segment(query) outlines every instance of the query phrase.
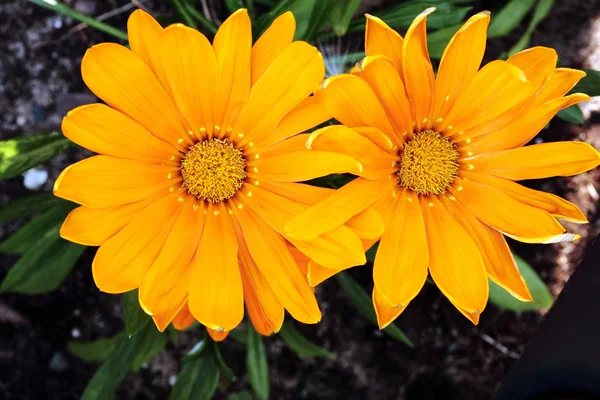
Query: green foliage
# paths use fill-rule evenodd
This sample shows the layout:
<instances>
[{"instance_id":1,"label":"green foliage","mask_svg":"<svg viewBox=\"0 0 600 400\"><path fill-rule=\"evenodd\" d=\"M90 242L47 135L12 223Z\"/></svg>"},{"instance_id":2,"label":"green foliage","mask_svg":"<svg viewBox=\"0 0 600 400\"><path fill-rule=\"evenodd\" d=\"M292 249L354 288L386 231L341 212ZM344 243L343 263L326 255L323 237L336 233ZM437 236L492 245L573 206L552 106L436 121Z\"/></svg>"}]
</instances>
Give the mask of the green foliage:
<instances>
[{"instance_id":1,"label":"green foliage","mask_svg":"<svg viewBox=\"0 0 600 400\"><path fill-rule=\"evenodd\" d=\"M430 34L428 34L427 38L429 54L431 59L441 59L444 51L450 41L454 35L460 28L463 24L456 24L439 30Z\"/></svg>"},{"instance_id":2,"label":"green foliage","mask_svg":"<svg viewBox=\"0 0 600 400\"><path fill-rule=\"evenodd\" d=\"M516 261L520 272L527 284L534 299L534 302L523 302L516 299L504 289L490 281L490 301L501 308L514 311L532 311L550 308L553 303L553 299L549 290L531 266L518 256L514 255Z\"/></svg>"},{"instance_id":3,"label":"green foliage","mask_svg":"<svg viewBox=\"0 0 600 400\"><path fill-rule=\"evenodd\" d=\"M251 400L253 399L251 393L250 393L247 391L240 391L242 392L234 393L230 394L227 398L227 400Z\"/></svg>"},{"instance_id":4,"label":"green foliage","mask_svg":"<svg viewBox=\"0 0 600 400\"><path fill-rule=\"evenodd\" d=\"M497 13L493 14L488 31L488 38L496 38L506 36L521 24L523 20L535 4L535 0L511 0Z\"/></svg>"},{"instance_id":5,"label":"green foliage","mask_svg":"<svg viewBox=\"0 0 600 400\"><path fill-rule=\"evenodd\" d=\"M309 357L323 357L332 360L336 359L336 356L332 353L321 347L311 342L298 331L294 323L290 320L286 320L280 330L279 334L283 341L295 352L299 355Z\"/></svg>"},{"instance_id":6,"label":"green foliage","mask_svg":"<svg viewBox=\"0 0 600 400\"><path fill-rule=\"evenodd\" d=\"M308 42L314 42L316 38L318 33L327 25L328 21L328 12L334 4L334 0L320 0L314 2L306 31L300 38Z\"/></svg>"},{"instance_id":7,"label":"green foliage","mask_svg":"<svg viewBox=\"0 0 600 400\"><path fill-rule=\"evenodd\" d=\"M269 369L263 342L262 338L258 332L257 333L252 324L248 324L247 335L247 356L246 361L248 374L251 386L259 399L262 400L267 400L269 396L270 385L269 380Z\"/></svg>"},{"instance_id":8,"label":"green foliage","mask_svg":"<svg viewBox=\"0 0 600 400\"><path fill-rule=\"evenodd\" d=\"M371 298L362 287L345 272L340 272L335 275L335 277L338 283L349 299L357 308L360 314L375 324L377 324L377 319ZM407 336L394 324L391 324L381 331L398 341L404 343L410 347L413 347L413 344Z\"/></svg>"},{"instance_id":9,"label":"green foliage","mask_svg":"<svg viewBox=\"0 0 600 400\"><path fill-rule=\"evenodd\" d=\"M567 122L575 124L582 124L586 121L580 107L578 105L575 105L559 111L557 114L557 117Z\"/></svg>"},{"instance_id":10,"label":"green foliage","mask_svg":"<svg viewBox=\"0 0 600 400\"><path fill-rule=\"evenodd\" d=\"M553 5L554 0L539 0L536 6L531 20L525 32L519 41L509 50L508 54L512 55L520 51L525 49L528 45L530 41L531 37L537 26L549 13Z\"/></svg>"},{"instance_id":11,"label":"green foliage","mask_svg":"<svg viewBox=\"0 0 600 400\"><path fill-rule=\"evenodd\" d=\"M337 36L341 36L345 35L348 30L351 20L361 2L360 0L348 0L346 1L339 1L334 4L330 14L331 23L334 32Z\"/></svg>"},{"instance_id":12,"label":"green foliage","mask_svg":"<svg viewBox=\"0 0 600 400\"><path fill-rule=\"evenodd\" d=\"M215 345L206 334L205 337L184 359L183 367L177 379L170 396L171 400L186 400L190 399L207 400L211 398L216 391L219 381L220 373L219 364L216 353L217 349Z\"/></svg>"},{"instance_id":13,"label":"green foliage","mask_svg":"<svg viewBox=\"0 0 600 400\"><path fill-rule=\"evenodd\" d=\"M225 0L225 5L227 9L230 14L241 8L245 7L242 0Z\"/></svg>"},{"instance_id":14,"label":"green foliage","mask_svg":"<svg viewBox=\"0 0 600 400\"><path fill-rule=\"evenodd\" d=\"M571 93L584 93L590 96L600 96L600 71L585 69L586 76L574 87Z\"/></svg>"},{"instance_id":15,"label":"green foliage","mask_svg":"<svg viewBox=\"0 0 600 400\"><path fill-rule=\"evenodd\" d=\"M103 361L108 358L121 341L123 336L123 332L121 332L114 336L109 338L104 338L88 342L70 341L66 343L67 350L77 357L85 361Z\"/></svg>"},{"instance_id":16,"label":"green foliage","mask_svg":"<svg viewBox=\"0 0 600 400\"><path fill-rule=\"evenodd\" d=\"M129 337L133 336L145 326L150 321L150 316L144 312L139 303L138 294L138 289L133 290L123 294L122 303L123 313L125 324L125 331Z\"/></svg>"},{"instance_id":17,"label":"green foliage","mask_svg":"<svg viewBox=\"0 0 600 400\"><path fill-rule=\"evenodd\" d=\"M277 5L256 19L253 23L253 36L255 40L269 27L276 18L287 11L292 10L292 6L296 3L300 3L300 0L280 0ZM303 21L298 14L294 13L298 24L297 27L297 32L300 28L300 22ZM310 3L314 2L314 0L308 0L303 3ZM312 10L312 6L308 11Z\"/></svg>"},{"instance_id":18,"label":"green foliage","mask_svg":"<svg viewBox=\"0 0 600 400\"><path fill-rule=\"evenodd\" d=\"M70 147L73 144L59 132L50 132L52 133L23 136L8 140L0 141L0 179L6 179L15 177L30 169L46 162L53 157Z\"/></svg>"},{"instance_id":19,"label":"green foliage","mask_svg":"<svg viewBox=\"0 0 600 400\"><path fill-rule=\"evenodd\" d=\"M165 335L159 332L153 324L148 324L138 334L131 338L126 335L121 334L118 342L106 360L101 366L88 384L82 396L82 400L101 400L114 398L114 393L122 381L126 376L130 369L138 369L141 364L148 361L158 353L161 349L156 351L161 343L166 343L166 339Z\"/></svg>"},{"instance_id":20,"label":"green foliage","mask_svg":"<svg viewBox=\"0 0 600 400\"><path fill-rule=\"evenodd\" d=\"M65 201L55 196L51 193L37 193L18 198L0 207L0 223L5 223L15 221L46 210L54 206L65 203Z\"/></svg>"}]
</instances>

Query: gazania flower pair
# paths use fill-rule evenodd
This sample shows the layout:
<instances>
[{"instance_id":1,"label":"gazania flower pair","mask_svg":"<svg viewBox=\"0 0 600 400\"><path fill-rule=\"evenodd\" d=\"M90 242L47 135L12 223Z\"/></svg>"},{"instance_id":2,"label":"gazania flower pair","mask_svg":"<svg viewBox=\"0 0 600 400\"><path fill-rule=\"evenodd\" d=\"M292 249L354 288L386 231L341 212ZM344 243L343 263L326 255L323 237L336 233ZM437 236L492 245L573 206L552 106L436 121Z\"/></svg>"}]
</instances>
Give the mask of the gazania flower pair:
<instances>
[{"instance_id":1,"label":"gazania flower pair","mask_svg":"<svg viewBox=\"0 0 600 400\"><path fill-rule=\"evenodd\" d=\"M248 14L241 9L224 22L211 44L201 33L177 24L164 29L142 11L133 12L128 24L131 51L114 43L91 47L82 61L82 76L88 87L106 103L80 107L70 112L62 124L65 136L100 155L67 167L55 184L55 195L82 204L66 219L60 235L76 243L100 246L92 267L96 286L107 293L120 293L138 288L140 303L162 331L171 323L182 329L198 319L215 339L220 340L243 319L244 303L254 327L264 335L279 331L285 310L304 323L316 323L322 318L311 287L341 270L365 263L364 250L382 237L375 265L374 299L382 327L394 319L418 292L429 273L458 309L475 322L487 299L487 275L523 300L531 299L501 233L527 242L547 242L571 238L553 217L585 222L585 217L571 204L557 197L521 187L512 180L578 173L598 165L598 152L581 143L535 145L516 149L530 140L558 110L587 98L584 94L561 97L584 75L578 71L555 68L555 52L540 48L489 64L479 71L489 15L477 14L466 23L446 49L436 80L426 52L425 13L417 18L404 39L372 16L367 21L367 58L349 75L333 77L314 95L324 77L323 59L315 48L303 42L293 42L295 22L291 13L282 14L253 46ZM336 192L296 182L344 171L360 177ZM332 117L345 124L299 135Z\"/></svg>"}]
</instances>

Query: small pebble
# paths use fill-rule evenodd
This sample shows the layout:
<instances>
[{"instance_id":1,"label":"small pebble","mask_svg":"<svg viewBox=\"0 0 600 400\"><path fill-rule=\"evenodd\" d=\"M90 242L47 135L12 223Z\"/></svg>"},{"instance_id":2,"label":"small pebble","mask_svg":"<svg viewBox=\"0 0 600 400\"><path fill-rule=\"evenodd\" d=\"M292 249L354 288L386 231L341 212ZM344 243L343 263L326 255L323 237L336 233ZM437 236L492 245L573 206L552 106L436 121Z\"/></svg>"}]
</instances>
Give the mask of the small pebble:
<instances>
[{"instance_id":1,"label":"small pebble","mask_svg":"<svg viewBox=\"0 0 600 400\"><path fill-rule=\"evenodd\" d=\"M24 186L31 190L37 190L47 181L48 177L48 173L46 170L34 168L27 171L23 174L24 180Z\"/></svg>"},{"instance_id":2,"label":"small pebble","mask_svg":"<svg viewBox=\"0 0 600 400\"><path fill-rule=\"evenodd\" d=\"M74 338L79 338L81 335L81 331L79 329L75 328L73 328L71 332L71 336Z\"/></svg>"}]
</instances>

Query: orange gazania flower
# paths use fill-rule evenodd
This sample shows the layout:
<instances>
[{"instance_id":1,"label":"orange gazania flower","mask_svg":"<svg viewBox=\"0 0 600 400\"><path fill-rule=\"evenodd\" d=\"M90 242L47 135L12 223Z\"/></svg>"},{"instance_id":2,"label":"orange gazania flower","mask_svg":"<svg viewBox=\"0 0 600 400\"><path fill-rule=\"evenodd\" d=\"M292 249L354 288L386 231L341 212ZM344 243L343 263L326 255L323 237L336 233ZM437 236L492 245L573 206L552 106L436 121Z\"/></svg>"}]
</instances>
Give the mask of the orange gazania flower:
<instances>
[{"instance_id":1,"label":"orange gazania flower","mask_svg":"<svg viewBox=\"0 0 600 400\"><path fill-rule=\"evenodd\" d=\"M100 290L110 293L122 293L139 287L139 302L163 331L172 321L177 328L188 327L195 319L205 325L216 339L222 339L243 320L244 302L255 328L264 335L280 330L286 308L293 317L305 323L316 323L322 317L313 292L303 276L309 257L325 267L338 268L365 262L360 237L350 228L342 225L308 242L291 238L283 231L286 221L326 196L330 191L294 183L357 167L357 162L350 157L334 153L309 151L293 136L330 118L311 95L325 76L322 55L306 42L294 41L295 21L291 13L282 14L252 47L250 19L244 9L232 14L219 28L212 45L202 33L178 24L163 29L150 15L138 10L127 21L131 50L111 42L91 47L82 60L82 76L87 86L106 103L83 106L71 111L63 122L64 135L84 147L100 154L68 167L57 180L54 191L57 196L82 204L67 217L60 234L70 241L100 247L93 263L93 277ZM358 229L374 217L369 211L351 222L362 237L382 234Z\"/></svg>"},{"instance_id":2,"label":"orange gazania flower","mask_svg":"<svg viewBox=\"0 0 600 400\"><path fill-rule=\"evenodd\" d=\"M374 264L374 300L381 328L393 321L419 292L429 273L439 288L466 317L476 323L488 300L488 277L522 301L532 301L531 295L514 261L503 235L528 243L547 243L574 239L555 218L584 223L586 218L576 206L554 195L526 188L514 181L578 174L600 165L600 154L587 143L567 142L526 145L559 110L589 98L583 94L564 95L586 74L576 70L556 67L557 55L553 49L539 47L525 50L504 61L493 61L479 69L485 49L489 12L482 12L469 19L447 46L435 77L427 51L426 18L434 9L430 8L416 18L403 38L377 18L368 15L366 31L366 58L348 74L329 78L318 93L328 112L346 126L332 126L313 132L306 145L317 151L327 149L353 157L364 166L359 177L313 207L291 220L285 229L291 237L308 240L343 223L372 204L386 223Z\"/></svg>"}]
</instances>

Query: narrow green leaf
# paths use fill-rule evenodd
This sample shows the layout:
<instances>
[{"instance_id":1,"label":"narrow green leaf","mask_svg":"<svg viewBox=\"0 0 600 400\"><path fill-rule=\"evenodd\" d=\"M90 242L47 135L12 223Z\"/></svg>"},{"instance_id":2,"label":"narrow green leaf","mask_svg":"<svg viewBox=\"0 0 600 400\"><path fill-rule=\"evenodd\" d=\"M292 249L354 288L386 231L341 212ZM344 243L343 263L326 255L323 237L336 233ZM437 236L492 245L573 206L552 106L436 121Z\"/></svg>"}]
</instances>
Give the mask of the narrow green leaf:
<instances>
[{"instance_id":1,"label":"narrow green leaf","mask_svg":"<svg viewBox=\"0 0 600 400\"><path fill-rule=\"evenodd\" d=\"M521 38L509 51L509 55L512 55L526 48L530 42L531 36L537 27L537 26L549 13L553 5L554 0L539 0L536 6L531 20L525 32Z\"/></svg>"},{"instance_id":2,"label":"narrow green leaf","mask_svg":"<svg viewBox=\"0 0 600 400\"><path fill-rule=\"evenodd\" d=\"M184 359L183 367L177 379L170 396L171 400L186 400L190 399L207 400L211 399L217 388L219 382L220 372L219 364L215 352L215 346L201 345L197 346L202 350ZM208 338L204 338L203 343L207 343Z\"/></svg>"},{"instance_id":3,"label":"narrow green leaf","mask_svg":"<svg viewBox=\"0 0 600 400\"><path fill-rule=\"evenodd\" d=\"M52 10L60 14L67 16L111 35L126 42L128 39L127 33L104 23L92 17L80 13L56 0L28 0L32 3Z\"/></svg>"},{"instance_id":4,"label":"narrow green leaf","mask_svg":"<svg viewBox=\"0 0 600 400\"><path fill-rule=\"evenodd\" d=\"M247 369L250 382L252 388L260 400L267 400L269 397L270 386L269 379L269 369L263 342L262 338L250 323L248 324L247 333L247 340L248 344L247 355Z\"/></svg>"},{"instance_id":5,"label":"narrow green leaf","mask_svg":"<svg viewBox=\"0 0 600 400\"><path fill-rule=\"evenodd\" d=\"M178 343L178 331L172 326L174 325L169 325L166 330L167 335L169 340L175 345L179 344Z\"/></svg>"},{"instance_id":6,"label":"narrow green leaf","mask_svg":"<svg viewBox=\"0 0 600 400\"><path fill-rule=\"evenodd\" d=\"M243 0L225 0L225 4L227 9L230 14L236 11L241 8L245 7L242 1Z\"/></svg>"},{"instance_id":7,"label":"narrow green leaf","mask_svg":"<svg viewBox=\"0 0 600 400\"><path fill-rule=\"evenodd\" d=\"M114 336L109 338L104 338L88 342L68 341L66 345L68 351L80 359L87 361L104 361L114 350L118 345L122 339L123 333L121 332Z\"/></svg>"},{"instance_id":8,"label":"narrow green leaf","mask_svg":"<svg viewBox=\"0 0 600 400\"><path fill-rule=\"evenodd\" d=\"M0 252L15 254L21 254L28 253L34 247L40 247L47 242L52 241L57 241L60 239L59 232L61 226L65 218L69 213L72 206L68 204L61 204L52 208L26 224L10 237L0 244Z\"/></svg>"},{"instance_id":9,"label":"narrow green leaf","mask_svg":"<svg viewBox=\"0 0 600 400\"><path fill-rule=\"evenodd\" d=\"M106 400L114 398L114 393L131 368L141 364L140 361L144 362L156 355L156 346L154 342L159 341L158 335L165 336L157 331L156 327L152 324L149 324L138 334L130 339L126 334L122 334L120 339L114 350L98 370L87 386L82 396L82 400Z\"/></svg>"},{"instance_id":10,"label":"narrow green leaf","mask_svg":"<svg viewBox=\"0 0 600 400\"><path fill-rule=\"evenodd\" d=\"M321 347L311 342L298 331L294 323L290 320L286 320L280 329L279 334L282 339L293 351L302 356L315 357L324 357L333 360L337 357L332 353Z\"/></svg>"},{"instance_id":11,"label":"narrow green leaf","mask_svg":"<svg viewBox=\"0 0 600 400\"><path fill-rule=\"evenodd\" d=\"M557 114L557 117L567 122L575 124L582 124L586 121L580 107L578 105L575 105L559 111Z\"/></svg>"},{"instance_id":12,"label":"narrow green leaf","mask_svg":"<svg viewBox=\"0 0 600 400\"><path fill-rule=\"evenodd\" d=\"M222 356L220 350L218 342L212 341L212 345L214 346L214 352L216 356L219 365L222 373L226 376L224 377L231 382L234 382L236 379L234 374L230 367L227 365Z\"/></svg>"},{"instance_id":13,"label":"narrow green leaf","mask_svg":"<svg viewBox=\"0 0 600 400\"><path fill-rule=\"evenodd\" d=\"M315 1L309 20L308 26L304 35L302 39L308 42L313 42L316 38L317 34L327 25L329 12L328 12L334 4L333 0L318 0L320 1Z\"/></svg>"},{"instance_id":14,"label":"narrow green leaf","mask_svg":"<svg viewBox=\"0 0 600 400\"><path fill-rule=\"evenodd\" d=\"M73 145L71 142L58 132L53 132L46 134L30 135L4 141L0 141L0 179L6 179L15 177L32 168L44 163Z\"/></svg>"},{"instance_id":15,"label":"narrow green leaf","mask_svg":"<svg viewBox=\"0 0 600 400\"><path fill-rule=\"evenodd\" d=\"M334 6L330 13L331 19L332 27L336 35L341 36L345 35L347 31L352 18L361 2L360 0L348 0L346 1L338 1Z\"/></svg>"},{"instance_id":16,"label":"narrow green leaf","mask_svg":"<svg viewBox=\"0 0 600 400\"><path fill-rule=\"evenodd\" d=\"M551 307L553 303L553 298L548 288L530 265L518 256L514 255L516 261L520 272L527 284L534 299L534 302L523 302L516 299L501 287L490 281L490 301L501 308L514 311L532 311L536 310L547 309Z\"/></svg>"},{"instance_id":17,"label":"narrow green leaf","mask_svg":"<svg viewBox=\"0 0 600 400\"><path fill-rule=\"evenodd\" d=\"M340 272L335 275L335 277L338 283L349 299L357 308L360 314L376 325L377 323L377 319L371 298L362 287L345 272ZM410 347L413 347L413 344L407 336L394 324L391 324L381 331L398 341L404 343Z\"/></svg>"},{"instance_id":18,"label":"narrow green leaf","mask_svg":"<svg viewBox=\"0 0 600 400\"><path fill-rule=\"evenodd\" d=\"M587 69L583 71L587 74L574 88L570 93L584 93L590 96L600 96L600 71Z\"/></svg>"},{"instance_id":19,"label":"narrow green leaf","mask_svg":"<svg viewBox=\"0 0 600 400\"><path fill-rule=\"evenodd\" d=\"M254 21L253 26L253 36L256 40L272 23L276 18L287 11L290 11L293 4L298 2L310 3L315 0L280 0L278 4L269 11L265 13ZM294 12L297 22L301 22L299 16ZM297 28L298 31L298 25Z\"/></svg>"},{"instance_id":20,"label":"narrow green leaf","mask_svg":"<svg viewBox=\"0 0 600 400\"><path fill-rule=\"evenodd\" d=\"M0 207L0 223L5 223L15 221L46 210L55 206L65 203L66 201L55 196L51 193L37 193L18 198Z\"/></svg>"},{"instance_id":21,"label":"narrow green leaf","mask_svg":"<svg viewBox=\"0 0 600 400\"><path fill-rule=\"evenodd\" d=\"M493 38L503 37L507 35L520 25L535 3L535 0L511 0L498 12L492 17L488 31L488 37Z\"/></svg>"},{"instance_id":22,"label":"narrow green leaf","mask_svg":"<svg viewBox=\"0 0 600 400\"><path fill-rule=\"evenodd\" d=\"M234 393L230 394L227 398L227 400L251 400L253 399L251 393L247 391L240 391L242 392Z\"/></svg>"},{"instance_id":23,"label":"narrow green leaf","mask_svg":"<svg viewBox=\"0 0 600 400\"><path fill-rule=\"evenodd\" d=\"M310 21L311 14L317 0L296 0L292 2L288 10L291 11L295 17L296 21L296 30L294 40L300 40L305 37Z\"/></svg>"},{"instance_id":24,"label":"narrow green leaf","mask_svg":"<svg viewBox=\"0 0 600 400\"><path fill-rule=\"evenodd\" d=\"M167 341L167 335L160 332L158 330L154 324L151 323L146 325L144 329L139 332L140 338L135 357L132 362L132 372L138 372L142 365L144 363L150 360L160 353L165 348Z\"/></svg>"},{"instance_id":25,"label":"narrow green leaf","mask_svg":"<svg viewBox=\"0 0 600 400\"><path fill-rule=\"evenodd\" d=\"M229 337L242 344L246 345L247 343L247 333L242 329L238 327L230 332Z\"/></svg>"},{"instance_id":26,"label":"narrow green leaf","mask_svg":"<svg viewBox=\"0 0 600 400\"><path fill-rule=\"evenodd\" d=\"M122 303L123 313L125 324L125 332L130 337L134 336L139 331L149 322L150 316L144 312L139 303L138 294L138 289L133 290L123 294Z\"/></svg>"},{"instance_id":27,"label":"narrow green leaf","mask_svg":"<svg viewBox=\"0 0 600 400\"><path fill-rule=\"evenodd\" d=\"M430 58L435 59L441 59L444 51L451 39L454 35L460 28L463 24L457 24L438 30L427 35L428 47Z\"/></svg>"}]
</instances>

